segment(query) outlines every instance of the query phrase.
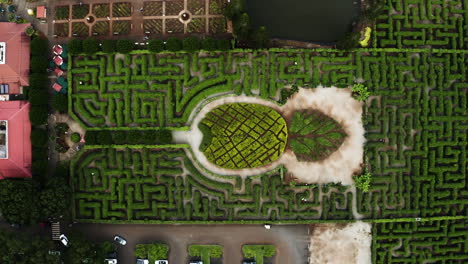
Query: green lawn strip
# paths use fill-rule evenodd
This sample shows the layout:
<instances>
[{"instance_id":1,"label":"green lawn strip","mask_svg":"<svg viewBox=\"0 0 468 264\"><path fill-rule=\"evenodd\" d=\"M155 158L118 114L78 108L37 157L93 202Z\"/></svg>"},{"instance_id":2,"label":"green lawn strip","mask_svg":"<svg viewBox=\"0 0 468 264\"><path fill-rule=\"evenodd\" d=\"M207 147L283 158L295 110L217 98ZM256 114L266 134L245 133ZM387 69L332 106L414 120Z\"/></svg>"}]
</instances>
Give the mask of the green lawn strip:
<instances>
[{"instance_id":1,"label":"green lawn strip","mask_svg":"<svg viewBox=\"0 0 468 264\"><path fill-rule=\"evenodd\" d=\"M276 253L276 247L273 245L242 245L242 250L244 258L249 259L255 259L256 264L263 264L264 262L264 258L269 257L273 257Z\"/></svg>"},{"instance_id":2,"label":"green lawn strip","mask_svg":"<svg viewBox=\"0 0 468 264\"><path fill-rule=\"evenodd\" d=\"M168 256L169 248L166 244L158 243L154 243L152 244L137 244L135 248L135 255L137 258L144 259L148 259L150 264L151 263L155 263L156 260L168 260Z\"/></svg>"},{"instance_id":3,"label":"green lawn strip","mask_svg":"<svg viewBox=\"0 0 468 264\"><path fill-rule=\"evenodd\" d=\"M223 253L223 247L218 245L190 245L188 249L189 253L189 256L194 257L199 257L204 264L210 264L211 260L211 258L221 258Z\"/></svg>"}]
</instances>

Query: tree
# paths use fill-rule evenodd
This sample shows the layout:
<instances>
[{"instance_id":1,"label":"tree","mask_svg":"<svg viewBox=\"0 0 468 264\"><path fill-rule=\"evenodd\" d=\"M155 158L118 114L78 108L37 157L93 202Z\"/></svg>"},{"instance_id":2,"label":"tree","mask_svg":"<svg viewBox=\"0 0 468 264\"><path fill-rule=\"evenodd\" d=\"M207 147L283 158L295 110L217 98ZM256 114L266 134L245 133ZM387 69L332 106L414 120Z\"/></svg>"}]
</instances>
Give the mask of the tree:
<instances>
[{"instance_id":1,"label":"tree","mask_svg":"<svg viewBox=\"0 0 468 264\"><path fill-rule=\"evenodd\" d=\"M355 186L359 189L360 189L364 192L368 192L370 187L370 184L372 176L369 172L368 172L359 176L355 175L354 174L353 179L355 182Z\"/></svg>"},{"instance_id":2,"label":"tree","mask_svg":"<svg viewBox=\"0 0 468 264\"><path fill-rule=\"evenodd\" d=\"M217 48L217 44L216 40L210 37L208 37L202 40L202 45L201 45L203 50L212 51L216 50Z\"/></svg>"},{"instance_id":3,"label":"tree","mask_svg":"<svg viewBox=\"0 0 468 264\"><path fill-rule=\"evenodd\" d=\"M31 123L33 126L37 126L42 125L46 123L48 118L48 110L46 106L36 106L32 105L30 111L29 116Z\"/></svg>"},{"instance_id":4,"label":"tree","mask_svg":"<svg viewBox=\"0 0 468 264\"><path fill-rule=\"evenodd\" d=\"M116 50L116 41L114 40L107 39L102 42L102 47L101 47L103 52L109 54L114 53Z\"/></svg>"},{"instance_id":5,"label":"tree","mask_svg":"<svg viewBox=\"0 0 468 264\"><path fill-rule=\"evenodd\" d=\"M47 57L43 56L32 56L30 60L30 68L31 72L38 73L45 73L48 66L48 62Z\"/></svg>"},{"instance_id":6,"label":"tree","mask_svg":"<svg viewBox=\"0 0 468 264\"><path fill-rule=\"evenodd\" d=\"M84 40L82 44L83 48L83 51L88 54L94 54L99 51L99 44L97 40L93 38L88 38Z\"/></svg>"},{"instance_id":7,"label":"tree","mask_svg":"<svg viewBox=\"0 0 468 264\"><path fill-rule=\"evenodd\" d=\"M352 88L352 94L353 98L361 102L366 101L369 96L370 96L370 92L369 92L367 87L360 83L356 83L358 84L354 84Z\"/></svg>"},{"instance_id":8,"label":"tree","mask_svg":"<svg viewBox=\"0 0 468 264\"><path fill-rule=\"evenodd\" d=\"M268 32L264 26L263 26L261 27L260 27L254 32L253 37L254 47L259 49L268 47L269 40L269 36Z\"/></svg>"},{"instance_id":9,"label":"tree","mask_svg":"<svg viewBox=\"0 0 468 264\"><path fill-rule=\"evenodd\" d=\"M46 51L48 50L48 43L47 39L40 37L34 37L31 42L30 45L30 49L31 55L35 55L44 56Z\"/></svg>"},{"instance_id":10,"label":"tree","mask_svg":"<svg viewBox=\"0 0 468 264\"><path fill-rule=\"evenodd\" d=\"M12 263L33 263L42 264L59 263L59 256L48 254L49 250L55 250L55 243L47 236L32 236L29 234L21 232L13 232L2 230L0 233L0 244L3 244L0 248L0 262L5 264Z\"/></svg>"},{"instance_id":11,"label":"tree","mask_svg":"<svg viewBox=\"0 0 468 264\"><path fill-rule=\"evenodd\" d=\"M166 45L167 50L171 51L172 52L176 52L181 50L182 48L182 44L180 39L172 37L167 40Z\"/></svg>"},{"instance_id":12,"label":"tree","mask_svg":"<svg viewBox=\"0 0 468 264\"><path fill-rule=\"evenodd\" d=\"M198 38L194 37L188 37L183 40L183 49L188 52L194 52L199 50L200 48L200 41Z\"/></svg>"},{"instance_id":13,"label":"tree","mask_svg":"<svg viewBox=\"0 0 468 264\"><path fill-rule=\"evenodd\" d=\"M227 18L231 20L242 13L245 12L246 8L246 4L245 0L233 0L229 3L228 3L226 7L225 6L224 14Z\"/></svg>"},{"instance_id":14,"label":"tree","mask_svg":"<svg viewBox=\"0 0 468 264\"><path fill-rule=\"evenodd\" d=\"M69 247L65 252L64 257L65 263L70 264L81 264L86 263L99 264L104 263L104 258L105 260L107 254L115 251L115 246L107 242L100 244L93 243L87 240L80 234L76 233L72 233L69 237L71 243Z\"/></svg>"},{"instance_id":15,"label":"tree","mask_svg":"<svg viewBox=\"0 0 468 264\"><path fill-rule=\"evenodd\" d=\"M164 41L159 39L150 39L148 45L148 50L153 53L158 53L163 51L164 49Z\"/></svg>"},{"instance_id":16,"label":"tree","mask_svg":"<svg viewBox=\"0 0 468 264\"><path fill-rule=\"evenodd\" d=\"M131 40L123 39L119 39L117 42L116 48L117 52L124 54L127 54L131 52L134 48L134 44Z\"/></svg>"},{"instance_id":17,"label":"tree","mask_svg":"<svg viewBox=\"0 0 468 264\"><path fill-rule=\"evenodd\" d=\"M226 51L230 49L231 47L230 41L227 39L220 39L218 40L217 41L217 49L221 51Z\"/></svg>"},{"instance_id":18,"label":"tree","mask_svg":"<svg viewBox=\"0 0 468 264\"><path fill-rule=\"evenodd\" d=\"M80 39L71 39L68 44L69 53L72 55L77 55L83 52L83 41Z\"/></svg>"},{"instance_id":19,"label":"tree","mask_svg":"<svg viewBox=\"0 0 468 264\"><path fill-rule=\"evenodd\" d=\"M67 183L64 178L60 177L52 177L47 183L44 189L40 193L39 198L39 202L41 210L41 215L47 218L58 218L63 215L65 215L70 207L70 195L71 191Z\"/></svg>"},{"instance_id":20,"label":"tree","mask_svg":"<svg viewBox=\"0 0 468 264\"><path fill-rule=\"evenodd\" d=\"M246 13L242 13L234 22L234 32L237 38L241 40L247 40L249 36L249 34L251 30L250 18L248 14Z\"/></svg>"},{"instance_id":21,"label":"tree","mask_svg":"<svg viewBox=\"0 0 468 264\"><path fill-rule=\"evenodd\" d=\"M37 220L39 216L39 209L36 202L35 195L38 191L39 187L37 183L31 179L12 179L8 178L0 181L0 209L6 221L10 223L28 224Z\"/></svg>"},{"instance_id":22,"label":"tree","mask_svg":"<svg viewBox=\"0 0 468 264\"><path fill-rule=\"evenodd\" d=\"M36 32L36 31L32 26L28 26L30 27L27 27L25 31L26 35L30 36L31 38Z\"/></svg>"},{"instance_id":23,"label":"tree","mask_svg":"<svg viewBox=\"0 0 468 264\"><path fill-rule=\"evenodd\" d=\"M52 103L51 101L52 107L52 108L61 113L67 113L68 111L68 96L64 94L55 94L52 98Z\"/></svg>"},{"instance_id":24,"label":"tree","mask_svg":"<svg viewBox=\"0 0 468 264\"><path fill-rule=\"evenodd\" d=\"M29 82L30 86L29 87L33 89L41 89L45 90L49 80L48 79L46 74L40 73L31 73L29 76Z\"/></svg>"},{"instance_id":25,"label":"tree","mask_svg":"<svg viewBox=\"0 0 468 264\"><path fill-rule=\"evenodd\" d=\"M46 106L48 103L48 92L44 89L34 89L36 90L31 90L29 93L29 102L30 102L32 106Z\"/></svg>"},{"instance_id":26,"label":"tree","mask_svg":"<svg viewBox=\"0 0 468 264\"><path fill-rule=\"evenodd\" d=\"M358 43L360 37L360 33L358 32L349 32L351 33L347 33L342 39L337 42L336 46L338 49L345 50L349 50L353 48L355 48Z\"/></svg>"},{"instance_id":27,"label":"tree","mask_svg":"<svg viewBox=\"0 0 468 264\"><path fill-rule=\"evenodd\" d=\"M36 129L32 129L30 138L32 146L37 147L43 147L47 144L48 140L48 137L47 130L40 128L34 128Z\"/></svg>"}]
</instances>

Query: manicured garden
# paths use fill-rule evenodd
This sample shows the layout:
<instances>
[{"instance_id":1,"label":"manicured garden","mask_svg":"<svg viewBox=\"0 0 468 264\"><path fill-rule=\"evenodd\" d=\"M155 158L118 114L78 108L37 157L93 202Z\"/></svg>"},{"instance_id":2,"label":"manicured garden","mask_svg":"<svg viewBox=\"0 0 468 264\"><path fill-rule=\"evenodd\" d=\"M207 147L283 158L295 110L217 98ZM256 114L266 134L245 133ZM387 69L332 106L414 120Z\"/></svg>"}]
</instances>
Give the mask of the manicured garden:
<instances>
[{"instance_id":1,"label":"manicured garden","mask_svg":"<svg viewBox=\"0 0 468 264\"><path fill-rule=\"evenodd\" d=\"M358 217L373 222L372 260L376 263L439 261L456 262L465 258L467 153L467 50L437 48L464 48L463 19L454 15L457 27L447 30L447 13L459 13L461 2L455 0L452 7L432 12L428 26L414 31L405 29L412 24L389 12L381 15L372 33L371 42L374 48L345 51L330 49L284 49L215 51L216 44L209 43L213 49L198 54L197 48L181 51L184 42L175 40L165 45L152 40L151 51L126 51L124 55L115 55L114 50L104 53L75 55L69 62L70 70L69 111L88 131L91 140L71 163L74 218L82 222L151 223L297 223L353 221ZM156 131L190 130L193 114L199 111L202 102L230 95L245 95L283 104L292 97L291 86L311 87L324 86L353 87L357 81L367 88L370 95L357 86L353 93L357 101L364 101L362 121L365 131L363 176L355 177L358 189L336 183L312 184L285 181L287 173L282 166L265 174L245 177L220 175L207 171L193 160L188 145L159 140ZM286 117L288 139L286 147L304 161L321 161L335 151L348 136L341 124L326 114L312 109L305 109ZM216 140L240 139L238 145L245 144L243 136L279 128L251 126L251 121L240 122L231 115L230 119L249 129L225 138L220 132L230 126L214 119L199 128L205 133L201 150L213 152L213 163L221 156L225 167L244 166L250 162L230 163L227 155L216 155L209 147ZM409 16L408 1L393 6L396 2L386 1L387 7ZM154 138L129 144L127 132L135 138ZM433 29L436 19L442 20L441 29ZM447 243L435 246L434 241L447 238ZM434 45L431 50L423 45ZM219 126L218 131L209 126Z\"/></svg>"},{"instance_id":2,"label":"manicured garden","mask_svg":"<svg viewBox=\"0 0 468 264\"><path fill-rule=\"evenodd\" d=\"M286 122L280 114L271 108L262 105L240 103L236 104L225 104L210 111L198 125L203 134L203 140L200 146L200 150L205 154L209 161L221 167L231 169L253 168L267 164L276 160L285 149L287 138L287 129Z\"/></svg>"}]
</instances>

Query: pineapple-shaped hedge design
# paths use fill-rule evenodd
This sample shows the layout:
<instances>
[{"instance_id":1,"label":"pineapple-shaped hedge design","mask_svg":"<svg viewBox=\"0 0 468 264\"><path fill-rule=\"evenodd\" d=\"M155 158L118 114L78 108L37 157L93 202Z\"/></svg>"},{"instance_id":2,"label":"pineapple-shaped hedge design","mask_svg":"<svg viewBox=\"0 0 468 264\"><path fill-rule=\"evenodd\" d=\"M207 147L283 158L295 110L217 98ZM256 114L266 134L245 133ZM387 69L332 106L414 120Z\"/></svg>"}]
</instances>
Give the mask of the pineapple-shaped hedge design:
<instances>
[{"instance_id":1,"label":"pineapple-shaped hedge design","mask_svg":"<svg viewBox=\"0 0 468 264\"><path fill-rule=\"evenodd\" d=\"M271 108L260 104L242 103L229 103L220 106L209 112L199 123L199 127L203 134L203 138L200 149L211 163L223 168L232 169L254 168L268 164L278 159L286 147L288 134L286 121L278 112Z\"/></svg>"}]
</instances>

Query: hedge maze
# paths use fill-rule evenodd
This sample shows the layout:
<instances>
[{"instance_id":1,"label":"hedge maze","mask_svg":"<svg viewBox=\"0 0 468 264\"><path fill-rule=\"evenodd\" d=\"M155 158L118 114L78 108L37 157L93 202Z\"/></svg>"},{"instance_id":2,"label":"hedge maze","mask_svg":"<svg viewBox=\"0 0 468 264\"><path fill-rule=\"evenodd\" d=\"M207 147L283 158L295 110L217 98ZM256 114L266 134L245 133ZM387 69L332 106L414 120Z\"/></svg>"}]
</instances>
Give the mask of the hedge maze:
<instances>
[{"instance_id":1,"label":"hedge maze","mask_svg":"<svg viewBox=\"0 0 468 264\"><path fill-rule=\"evenodd\" d=\"M428 0L386 0L385 11L379 17L376 24L373 38L375 47L388 48L425 48L429 47L438 48L466 49L468 41L468 2L465 0L452 0L448 1Z\"/></svg>"},{"instance_id":2,"label":"hedge maze","mask_svg":"<svg viewBox=\"0 0 468 264\"><path fill-rule=\"evenodd\" d=\"M467 137L468 131L467 96L468 92L466 64L468 53L464 51L417 50L401 52L394 50L362 50L351 53L333 51L295 50L275 51L257 52L235 51L226 53L188 54L184 53L140 54L124 56L104 55L74 58L72 72L71 110L85 126L94 129L106 126L122 129L128 126L141 127L159 126L164 127L188 126L188 116L204 98L229 93L255 95L272 100L284 85L294 83L313 87L318 84L343 86L352 84L355 78L362 78L372 94L364 108L364 123L367 141L365 148L367 166L373 175L370 192L356 194L356 211L367 219L467 215ZM124 150L90 149L77 159L74 170L75 206L77 219L112 220L167 220L184 221L213 220L222 221L257 220L352 219L352 194L348 188L325 185L293 187L282 183L280 173L243 180L235 177L228 180L223 176L207 178L187 161L182 150L176 150L178 165L171 169L171 173L155 174L151 172L132 171L133 158L143 164L153 164L156 160L140 154L142 150L134 149L132 155L123 155ZM111 192L84 183L91 181L79 167L91 164L108 176L101 181L115 184ZM107 164L122 164L127 182L116 188L120 175L113 175L119 170ZM149 190L134 185L145 178L140 175L153 175ZM96 160L98 153L104 157L119 157L119 163ZM182 167L190 171L189 175L181 175ZM162 190L152 195L152 187ZM127 202L123 197L139 197ZM117 154L101 154L112 151ZM138 205L145 209L139 212ZM187 199L176 199L182 195Z\"/></svg>"},{"instance_id":3,"label":"hedge maze","mask_svg":"<svg viewBox=\"0 0 468 264\"><path fill-rule=\"evenodd\" d=\"M465 263L468 258L468 229L467 231L468 222L465 218L458 220L449 220L403 223L377 223L373 225L372 236L372 263Z\"/></svg>"}]
</instances>

